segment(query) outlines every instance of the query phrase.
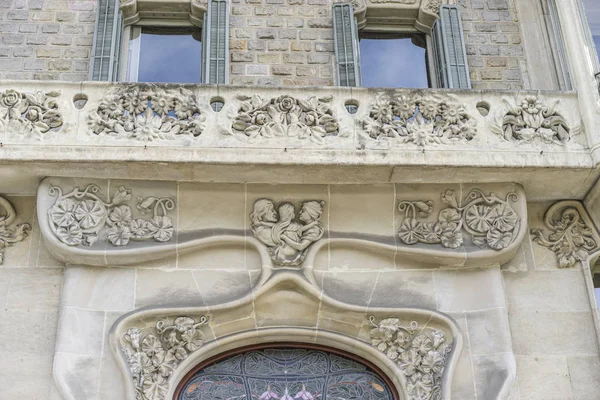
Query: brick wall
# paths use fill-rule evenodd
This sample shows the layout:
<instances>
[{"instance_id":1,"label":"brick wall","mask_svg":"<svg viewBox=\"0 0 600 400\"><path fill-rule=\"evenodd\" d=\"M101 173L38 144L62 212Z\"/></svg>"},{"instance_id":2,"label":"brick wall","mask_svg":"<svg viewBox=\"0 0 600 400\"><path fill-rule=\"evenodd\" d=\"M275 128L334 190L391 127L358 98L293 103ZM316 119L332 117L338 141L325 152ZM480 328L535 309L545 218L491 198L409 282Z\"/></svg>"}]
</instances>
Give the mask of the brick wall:
<instances>
[{"instance_id":1,"label":"brick wall","mask_svg":"<svg viewBox=\"0 0 600 400\"><path fill-rule=\"evenodd\" d=\"M21 79L78 81L87 79L93 37L94 23L96 15L95 8L96 1L92 0L0 0L0 79Z\"/></svg>"},{"instance_id":2,"label":"brick wall","mask_svg":"<svg viewBox=\"0 0 600 400\"><path fill-rule=\"evenodd\" d=\"M486 89L521 89L524 85L524 79L527 73L521 33L517 15L509 0L460 0L461 12L467 47L467 56L473 88Z\"/></svg>"}]
</instances>

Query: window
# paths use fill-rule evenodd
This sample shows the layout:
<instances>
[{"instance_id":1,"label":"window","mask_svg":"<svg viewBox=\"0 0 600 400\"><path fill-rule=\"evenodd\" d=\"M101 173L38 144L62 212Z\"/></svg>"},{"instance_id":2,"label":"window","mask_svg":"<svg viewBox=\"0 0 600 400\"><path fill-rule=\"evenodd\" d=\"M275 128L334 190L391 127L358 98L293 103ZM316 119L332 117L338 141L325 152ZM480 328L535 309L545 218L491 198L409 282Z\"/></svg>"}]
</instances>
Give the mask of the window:
<instances>
[{"instance_id":1,"label":"window","mask_svg":"<svg viewBox=\"0 0 600 400\"><path fill-rule=\"evenodd\" d=\"M175 399L180 400L248 399L301 399L394 400L399 399L390 382L372 366L358 360L354 357L335 350L322 348L318 346L295 346L279 347L271 345L240 349L223 357L204 363L187 375L177 389Z\"/></svg>"},{"instance_id":2,"label":"window","mask_svg":"<svg viewBox=\"0 0 600 400\"><path fill-rule=\"evenodd\" d=\"M589 24L592 35L592 37L595 47L595 51L600 58L600 2L597 0L584 0L584 4L588 22Z\"/></svg>"},{"instance_id":3,"label":"window","mask_svg":"<svg viewBox=\"0 0 600 400\"><path fill-rule=\"evenodd\" d=\"M130 8L125 19L119 8L119 0L99 0L90 73L90 80L149 82L206 83L222 84L227 82L228 70L228 5L226 0L209 0L207 12L200 19L192 15L192 9L189 13L181 12L166 13L163 6L155 12L144 10L142 19L135 6ZM189 19L182 19L187 15Z\"/></svg>"},{"instance_id":4,"label":"window","mask_svg":"<svg viewBox=\"0 0 600 400\"><path fill-rule=\"evenodd\" d=\"M467 88L471 87L467 63L463 32L459 12L456 6L442 5L440 9L440 18L433 25L431 34L424 34L414 31L394 32L392 27L380 32L370 29L368 25L359 33L352 3L340 3L333 6L334 37L337 69L337 78L340 86L395 87L406 87L419 88L426 87Z\"/></svg>"}]
</instances>

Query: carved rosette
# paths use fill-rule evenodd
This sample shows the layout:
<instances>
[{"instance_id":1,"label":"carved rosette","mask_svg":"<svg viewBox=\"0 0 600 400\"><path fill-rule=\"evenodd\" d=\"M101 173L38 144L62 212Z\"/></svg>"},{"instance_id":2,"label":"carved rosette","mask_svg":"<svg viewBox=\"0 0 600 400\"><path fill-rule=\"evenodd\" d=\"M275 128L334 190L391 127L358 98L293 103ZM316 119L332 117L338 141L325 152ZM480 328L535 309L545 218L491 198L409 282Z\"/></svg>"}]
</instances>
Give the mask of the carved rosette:
<instances>
[{"instance_id":1,"label":"carved rosette","mask_svg":"<svg viewBox=\"0 0 600 400\"><path fill-rule=\"evenodd\" d=\"M468 142L474 139L477 131L476 120L469 115L456 96L452 95L439 96L434 94L423 96L410 96L405 94L391 95L387 93L380 93L371 107L368 117L358 122L365 131L361 133L369 140L380 141L394 141L400 144L411 143L420 146L424 146L428 144L445 144L459 142Z\"/></svg>"},{"instance_id":2,"label":"carved rosette","mask_svg":"<svg viewBox=\"0 0 600 400\"><path fill-rule=\"evenodd\" d=\"M463 232L470 234L474 245L499 251L506 248L515 240L519 231L521 218L509 203L517 201L518 197L516 193L509 193L504 200L493 194L487 195L477 189L473 189L468 195L462 205L453 190L448 190L441 195L442 202L448 206L440 211L436 221L422 221L418 219L429 217L433 210L433 201L399 201L398 208L400 212L404 213L404 218L398 231L399 238L404 244L412 245L417 243L434 244L440 244L446 248L457 249L465 242Z\"/></svg>"},{"instance_id":3,"label":"carved rosette","mask_svg":"<svg viewBox=\"0 0 600 400\"><path fill-rule=\"evenodd\" d=\"M60 95L60 91L45 92L39 91L35 93L21 92L10 89L0 93L0 127L4 132L40 137L51 130L58 130L63 124L63 117L59 112L56 100Z\"/></svg>"},{"instance_id":4,"label":"carved rosette","mask_svg":"<svg viewBox=\"0 0 600 400\"><path fill-rule=\"evenodd\" d=\"M532 229L533 240L539 244L550 249L555 253L558 263L558 268L571 268L578 262L587 260L589 254L599 248L598 235L588 218L584 218L577 207L571 206L561 207L561 203L557 203L548 210L545 217L545 224L549 231L547 237L541 229Z\"/></svg>"},{"instance_id":5,"label":"carved rosette","mask_svg":"<svg viewBox=\"0 0 600 400\"><path fill-rule=\"evenodd\" d=\"M197 320L188 316L175 317L171 324L159 319L151 333L144 334L140 328L129 328L122 337L121 349L128 363L135 389L136 400L164 400L169 388L169 379L179 364L195 351L204 345L204 335L200 328L210 320L207 316L202 316Z\"/></svg>"},{"instance_id":6,"label":"carved rosette","mask_svg":"<svg viewBox=\"0 0 600 400\"><path fill-rule=\"evenodd\" d=\"M397 364L406 378L406 388L410 400L440 400L442 393L442 379L452 348L452 343L446 343L445 332L424 326L420 326L417 322L413 321L408 325L403 325L399 318L386 318L375 324L375 319L372 315L369 320L374 327L370 332L371 344Z\"/></svg>"},{"instance_id":7,"label":"carved rosette","mask_svg":"<svg viewBox=\"0 0 600 400\"><path fill-rule=\"evenodd\" d=\"M501 136L504 140L522 143L530 143L536 141L540 141L547 144L559 144L563 145L571 140L572 136L579 133L579 129L572 130L565 118L557 111L561 101L555 101L550 107L536 96L530 95L525 97L520 101L512 102L507 99L502 99L507 109L503 112L499 113L490 128L493 132Z\"/></svg>"},{"instance_id":8,"label":"carved rosette","mask_svg":"<svg viewBox=\"0 0 600 400\"><path fill-rule=\"evenodd\" d=\"M24 240L27 236L31 229L31 225L27 223L17 224L14 229L9 227L13 223L17 216L14 206L4 197L0 196L0 209L3 209L4 214L0 216L0 265L4 262L6 248Z\"/></svg>"},{"instance_id":9,"label":"carved rosette","mask_svg":"<svg viewBox=\"0 0 600 400\"><path fill-rule=\"evenodd\" d=\"M56 186L52 186L49 191L50 196L58 196L55 202L48 212L48 221L51 229L55 236L63 243L70 246L86 245L91 247L101 236L115 246L126 246L131 241L143 241L151 239L160 242L166 242L172 239L174 230L171 219L166 212L173 210L175 206L175 201L169 198L150 197L144 198L138 197L137 211L141 214L151 213L150 219L140 218L133 218L132 208L126 204L131 198L131 191L122 186L117 191L110 201L106 202L100 199L97 195L101 189L96 185L92 184L82 191L77 186L72 192L63 195L62 189Z\"/></svg>"},{"instance_id":10,"label":"carved rosette","mask_svg":"<svg viewBox=\"0 0 600 400\"><path fill-rule=\"evenodd\" d=\"M340 136L338 121L331 107L332 96L322 97L311 96L305 100L286 95L275 98L266 99L258 95L249 96L243 95L236 96L241 102L240 106L232 112L230 116L233 120L231 128L220 127L222 134L233 135L245 141L253 142L263 139L290 138L296 138L300 140L310 140L315 143L322 144L327 136Z\"/></svg>"},{"instance_id":11,"label":"carved rosette","mask_svg":"<svg viewBox=\"0 0 600 400\"><path fill-rule=\"evenodd\" d=\"M196 96L188 89L181 87L175 89L163 88L153 85L128 85L110 90L100 101L97 109L88 115L88 125L94 134L141 141L166 140L173 140L180 136L197 137L204 131L206 117L201 112L197 104Z\"/></svg>"},{"instance_id":12,"label":"carved rosette","mask_svg":"<svg viewBox=\"0 0 600 400\"><path fill-rule=\"evenodd\" d=\"M267 199L260 199L255 202L253 210L250 216L252 232L257 239L266 246L274 264L284 266L298 266L303 262L310 245L322 238L324 231L321 220L325 201L308 201L302 202L297 219L294 205L287 202L280 204L276 212L274 201Z\"/></svg>"}]
</instances>

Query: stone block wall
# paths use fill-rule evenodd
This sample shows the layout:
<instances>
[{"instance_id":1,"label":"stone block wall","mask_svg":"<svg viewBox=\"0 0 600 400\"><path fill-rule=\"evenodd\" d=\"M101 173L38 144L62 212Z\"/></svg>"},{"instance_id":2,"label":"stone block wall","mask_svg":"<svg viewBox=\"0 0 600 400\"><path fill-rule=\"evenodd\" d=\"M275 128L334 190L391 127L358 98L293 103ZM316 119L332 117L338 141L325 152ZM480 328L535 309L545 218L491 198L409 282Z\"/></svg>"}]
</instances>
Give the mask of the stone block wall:
<instances>
[{"instance_id":1,"label":"stone block wall","mask_svg":"<svg viewBox=\"0 0 600 400\"><path fill-rule=\"evenodd\" d=\"M486 89L519 89L524 88L524 81L527 77L527 69L518 17L516 10L512 5L510 0L460 0L461 12L466 43L467 57L473 88Z\"/></svg>"}]
</instances>

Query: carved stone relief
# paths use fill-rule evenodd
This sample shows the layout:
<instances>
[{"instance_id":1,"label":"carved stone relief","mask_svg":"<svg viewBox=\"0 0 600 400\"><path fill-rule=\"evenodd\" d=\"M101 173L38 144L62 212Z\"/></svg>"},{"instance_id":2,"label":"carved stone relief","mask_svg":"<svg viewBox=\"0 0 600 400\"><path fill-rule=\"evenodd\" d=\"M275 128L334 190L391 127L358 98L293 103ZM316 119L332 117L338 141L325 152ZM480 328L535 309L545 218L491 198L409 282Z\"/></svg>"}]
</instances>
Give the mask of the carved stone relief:
<instances>
[{"instance_id":1,"label":"carved stone relief","mask_svg":"<svg viewBox=\"0 0 600 400\"><path fill-rule=\"evenodd\" d=\"M274 264L284 266L298 266L303 262L310 245L323 237L324 230L321 220L325 201L306 201L301 203L301 207L297 219L294 205L287 202L280 204L276 212L274 201L267 199L259 199L254 204L254 208L250 215L251 229L255 237L266 246Z\"/></svg>"},{"instance_id":2,"label":"carved stone relief","mask_svg":"<svg viewBox=\"0 0 600 400\"><path fill-rule=\"evenodd\" d=\"M31 224L25 223L16 225L14 229L8 227L13 223L17 216L14 206L4 197L0 196L0 209L4 209L4 215L0 215L0 265L4 262L6 248L25 239L31 229Z\"/></svg>"},{"instance_id":3,"label":"carved stone relief","mask_svg":"<svg viewBox=\"0 0 600 400\"><path fill-rule=\"evenodd\" d=\"M220 127L221 132L226 135L233 135L245 141L254 142L261 139L282 138L297 138L301 140L307 139L319 144L323 143L325 137L340 135L338 122L330 105L332 96L322 97L311 96L305 100L286 95L275 98L266 99L258 95L249 96L243 95L236 96L241 102L240 106L230 115L233 120L231 128Z\"/></svg>"},{"instance_id":4,"label":"carved stone relief","mask_svg":"<svg viewBox=\"0 0 600 400\"><path fill-rule=\"evenodd\" d=\"M456 96L452 95L429 95L423 96L391 95L387 93L380 93L371 107L369 116L358 123L362 126L361 134L367 139L378 141L392 141L400 144L411 143L421 146L429 144L445 144L457 142L468 142L474 139L477 133L476 120L469 115Z\"/></svg>"},{"instance_id":5,"label":"carved stone relief","mask_svg":"<svg viewBox=\"0 0 600 400\"><path fill-rule=\"evenodd\" d=\"M504 140L528 143L536 141L541 141L547 144L561 144L563 145L571 140L572 136L579 133L579 128L572 129L565 118L558 111L560 100L555 101L550 107L539 98L533 95L529 95L524 97L520 102L518 100L513 103L507 99L502 99L506 106L506 110L497 114L495 121L490 125L490 129L495 133L501 136Z\"/></svg>"},{"instance_id":6,"label":"carved stone relief","mask_svg":"<svg viewBox=\"0 0 600 400\"><path fill-rule=\"evenodd\" d=\"M591 221L580 204L574 201L557 203L547 210L544 221L546 228L550 231L547 236L539 229L532 229L531 233L535 242L553 251L556 255L559 268L569 268L574 266L578 262L587 260L589 254L599 248L600 242L598 235Z\"/></svg>"},{"instance_id":7,"label":"carved stone relief","mask_svg":"<svg viewBox=\"0 0 600 400\"><path fill-rule=\"evenodd\" d=\"M435 14L439 14L439 12L441 5L441 0L429 0L429 1L425 7L426 10L431 12Z\"/></svg>"},{"instance_id":8,"label":"carved stone relief","mask_svg":"<svg viewBox=\"0 0 600 400\"><path fill-rule=\"evenodd\" d=\"M0 128L4 131L13 134L28 136L35 136L39 138L44 134L52 130L58 130L63 124L63 117L59 112L56 100L60 95L60 91L54 91L48 92L38 91L35 93L21 92L10 89L0 93Z\"/></svg>"},{"instance_id":9,"label":"carved stone relief","mask_svg":"<svg viewBox=\"0 0 600 400\"><path fill-rule=\"evenodd\" d=\"M173 140L179 135L198 137L204 130L206 117L201 112L197 104L196 97L191 91L183 87L172 89L159 88L153 85L129 85L112 89L103 96L96 110L91 112L88 117L88 125L94 134L141 141L166 140Z\"/></svg>"},{"instance_id":10,"label":"carved stone relief","mask_svg":"<svg viewBox=\"0 0 600 400\"><path fill-rule=\"evenodd\" d=\"M48 211L48 221L51 229L55 236L63 243L70 246L84 245L91 246L101 237L106 239L114 246L125 246L131 241L143 241L151 239L160 242L166 242L172 239L174 230L171 219L166 213L174 209L175 203L174 199L163 197L138 197L136 208L140 214L150 213L151 218L133 218L132 208L125 203L131 200L131 191L121 186L108 202L101 200L98 196L100 189L96 184L90 184L82 191L77 187L69 193L63 195L62 189L57 186L50 186L49 194L56 197L54 204Z\"/></svg>"},{"instance_id":11,"label":"carved stone relief","mask_svg":"<svg viewBox=\"0 0 600 400\"><path fill-rule=\"evenodd\" d=\"M428 218L433 210L433 201L399 201L397 209L405 215L398 232L399 238L405 244L412 245L417 243L440 244L444 247L454 249L460 247L464 243L463 230L471 235L473 244L485 248L490 248L497 251L507 248L514 240L519 233L521 218L509 203L518 201L518 196L515 192L507 194L506 199L501 199L493 193L486 195L479 189L473 189L462 202L451 189L441 194L441 200L448 206L439 212L437 221L419 221L419 218Z\"/></svg>"},{"instance_id":12,"label":"carved stone relief","mask_svg":"<svg viewBox=\"0 0 600 400\"><path fill-rule=\"evenodd\" d=\"M409 325L402 325L400 318L386 318L375 324L375 318L371 316L369 320L374 327L370 332L371 344L386 355L389 359L395 362L405 376L409 400L439 400L442 396L442 378L452 347L452 343L446 343L445 333L436 329L421 326L413 320Z\"/></svg>"},{"instance_id":13,"label":"carved stone relief","mask_svg":"<svg viewBox=\"0 0 600 400\"><path fill-rule=\"evenodd\" d=\"M131 373L135 388L136 400L163 400L169 388L169 378L182 361L204 344L204 335L200 328L208 322L209 318L205 315L196 320L188 315L175 318L170 324L162 320L157 321L156 325L152 332L143 335L142 330L138 328L129 328L122 337L121 350L125 356Z\"/></svg>"}]
</instances>

